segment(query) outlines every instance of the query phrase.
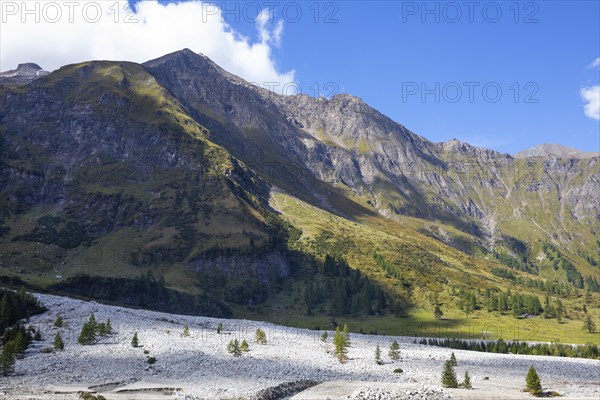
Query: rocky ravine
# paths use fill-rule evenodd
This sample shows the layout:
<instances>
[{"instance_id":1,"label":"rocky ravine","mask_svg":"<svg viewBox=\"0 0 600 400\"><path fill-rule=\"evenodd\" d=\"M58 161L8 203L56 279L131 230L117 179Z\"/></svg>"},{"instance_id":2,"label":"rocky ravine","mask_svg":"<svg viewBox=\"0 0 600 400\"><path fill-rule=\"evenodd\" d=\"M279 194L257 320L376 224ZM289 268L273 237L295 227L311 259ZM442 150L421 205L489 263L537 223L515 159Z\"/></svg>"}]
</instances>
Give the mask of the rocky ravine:
<instances>
[{"instance_id":1,"label":"rocky ravine","mask_svg":"<svg viewBox=\"0 0 600 400\"><path fill-rule=\"evenodd\" d=\"M304 383L292 384L288 382L313 381L325 383L295 395L294 399L349 398L353 399L444 398L529 398L521 390L527 370L531 364L535 365L545 388L555 390L569 398L599 398L600 362L596 360L480 353L465 351L454 351L458 360L457 374L460 378L467 369L472 377L474 391L440 389L439 383L443 362L450 357L450 350L413 344L413 338L360 335L351 334L350 361L341 365L332 355L331 335L327 345L319 341L320 332L283 327L255 321L218 319L167 314L109 306L49 295L37 295L50 311L30 319L27 324L37 326L42 331L43 341L35 343L16 364L16 375L1 380L2 399L75 399L77 390L92 390L101 393L108 399L198 398L212 399L252 398L274 392L264 390L275 386L283 395L287 386L302 389ZM92 346L80 346L76 340L82 325L93 311L98 322L110 318L116 333ZM248 339L251 351L236 359L226 351L227 344L233 338ZM46 354L39 350L51 345L53 338L59 329L66 344L65 351ZM387 348L393 339L400 341L402 360L392 364L387 357ZM254 332L259 326L267 332L268 342L265 346L254 342ZM377 343L384 349L384 365L376 365L372 357ZM134 348L129 345L134 332L138 332L141 348ZM66 321L63 328L54 327L53 322L58 314ZM190 337L182 336L184 323L190 326ZM223 334L216 334L216 325L223 322ZM150 366L146 361L148 356L156 357L156 363ZM405 371L401 374L391 372L399 367Z\"/></svg>"}]
</instances>

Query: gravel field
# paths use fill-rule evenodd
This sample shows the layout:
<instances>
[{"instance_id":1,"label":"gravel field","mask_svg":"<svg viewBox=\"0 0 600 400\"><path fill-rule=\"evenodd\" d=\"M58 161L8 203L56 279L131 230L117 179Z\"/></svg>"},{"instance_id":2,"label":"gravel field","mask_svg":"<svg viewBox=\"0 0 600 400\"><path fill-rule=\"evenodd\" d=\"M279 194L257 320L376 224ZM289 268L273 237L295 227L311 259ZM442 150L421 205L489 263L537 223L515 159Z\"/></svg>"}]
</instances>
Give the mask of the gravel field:
<instances>
[{"instance_id":1,"label":"gravel field","mask_svg":"<svg viewBox=\"0 0 600 400\"><path fill-rule=\"evenodd\" d=\"M283 327L264 322L184 316L109 306L62 297L41 294L36 296L50 309L47 313L31 318L28 324L40 328L43 338L42 342L35 342L17 363L14 376L0 378L0 399L76 399L78 390L92 390L110 399L338 399L506 399L533 398L521 391L529 365L535 365L545 389L557 391L566 398L600 398L600 360L483 353L455 350L459 366L455 367L459 381L468 369L474 389L441 389L440 378L443 364L452 350L413 344L413 338L351 334L350 361L341 365L332 354L331 335L327 345L320 341L321 332ZM91 346L79 346L77 339L82 325L93 311L98 322L110 319L116 333ZM227 352L227 344L233 338L246 339L250 345L250 351L237 359ZM65 342L65 352L41 353L42 348L52 346L54 335L60 330ZM387 357L387 349L394 338L400 343L402 360L393 364ZM260 345L254 341L254 332L259 326L267 333L268 344ZM385 364L377 365L374 361L374 351L377 344L381 346ZM66 321L63 328L54 328L53 323L58 314ZM141 347L133 348L130 344L133 335L137 330ZM189 326L190 336L182 336L184 323ZM156 357L156 363L150 366L146 361L148 356ZM216 328L219 322L223 323L223 332L217 335ZM392 371L399 367L403 369L401 375Z\"/></svg>"}]
</instances>

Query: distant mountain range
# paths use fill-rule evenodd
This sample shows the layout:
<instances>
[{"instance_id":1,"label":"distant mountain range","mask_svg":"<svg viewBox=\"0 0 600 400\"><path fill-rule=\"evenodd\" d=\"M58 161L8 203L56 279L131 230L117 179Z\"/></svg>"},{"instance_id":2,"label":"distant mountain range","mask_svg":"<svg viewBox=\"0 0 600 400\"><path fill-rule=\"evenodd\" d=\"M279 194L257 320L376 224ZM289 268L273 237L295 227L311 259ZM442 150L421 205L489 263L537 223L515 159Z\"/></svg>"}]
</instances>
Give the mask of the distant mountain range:
<instances>
[{"instance_id":1,"label":"distant mountain range","mask_svg":"<svg viewBox=\"0 0 600 400\"><path fill-rule=\"evenodd\" d=\"M555 144L541 144L522 151L515 154L515 158L540 157L576 158L584 159L600 157L600 152L585 152L566 146Z\"/></svg>"},{"instance_id":2,"label":"distant mountain range","mask_svg":"<svg viewBox=\"0 0 600 400\"><path fill-rule=\"evenodd\" d=\"M394 298L419 307L428 307L432 300L414 292L417 287L440 293L448 286L506 287L510 284L490 271L501 266L532 277L554 280L581 289L595 287L600 261L600 159L597 153L587 153L557 145L540 145L512 156L454 140L436 144L406 129L352 95L342 94L329 99L301 95L281 96L253 85L223 70L208 58L185 49L145 63L94 61L65 66L49 74L34 64L22 64L16 70L0 74L2 92L0 109L2 206L1 243L5 250L1 269L41 284L80 273L131 277L150 269L163 276L170 287L189 292L205 291L242 306L255 305L280 292L290 279L303 285L313 262L319 264L327 254L342 258ZM394 284L379 272L384 259L401 272L405 285ZM553 266L553 256L565 261Z\"/></svg>"}]
</instances>

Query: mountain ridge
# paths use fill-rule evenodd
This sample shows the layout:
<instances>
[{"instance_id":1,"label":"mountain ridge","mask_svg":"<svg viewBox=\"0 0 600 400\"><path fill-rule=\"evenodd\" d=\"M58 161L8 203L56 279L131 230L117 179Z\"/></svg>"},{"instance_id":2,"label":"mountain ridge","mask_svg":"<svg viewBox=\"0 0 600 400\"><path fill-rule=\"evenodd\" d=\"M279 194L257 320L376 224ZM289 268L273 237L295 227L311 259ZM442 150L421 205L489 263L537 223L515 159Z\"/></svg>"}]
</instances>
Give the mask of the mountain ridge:
<instances>
[{"instance_id":1,"label":"mountain ridge","mask_svg":"<svg viewBox=\"0 0 600 400\"><path fill-rule=\"evenodd\" d=\"M559 290L573 303L582 290L599 291L597 239L600 228L600 163L598 159L519 158L453 140L435 144L380 113L356 96L341 94L328 99L302 95L280 96L226 72L208 58L185 49L141 64L115 61L93 61L65 66L47 75L35 78L35 84L0 81L1 182L0 244L6 249L0 270L48 284L57 276L71 277L81 273L129 278L152 271L164 277L168 286L188 293L207 293L232 305L235 313L288 308L296 313L344 314L353 309L402 315L412 307L427 309L435 300L457 308L452 290L498 290L539 281L553 289L527 287L526 291ZM72 251L98 253L98 260L70 256ZM120 248L118 259L111 258L106 249ZM43 250L39 256L28 258L36 246Z\"/></svg>"}]
</instances>

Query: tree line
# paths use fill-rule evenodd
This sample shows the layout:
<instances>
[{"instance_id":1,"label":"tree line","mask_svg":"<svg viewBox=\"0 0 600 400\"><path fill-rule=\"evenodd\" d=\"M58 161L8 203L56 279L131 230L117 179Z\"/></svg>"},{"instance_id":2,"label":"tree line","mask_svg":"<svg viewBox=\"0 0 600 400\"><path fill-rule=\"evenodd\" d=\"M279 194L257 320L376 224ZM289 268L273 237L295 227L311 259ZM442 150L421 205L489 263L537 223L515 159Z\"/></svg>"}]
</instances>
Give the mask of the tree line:
<instances>
[{"instance_id":1,"label":"tree line","mask_svg":"<svg viewBox=\"0 0 600 400\"><path fill-rule=\"evenodd\" d=\"M494 353L535 355L597 359L600 358L600 351L598 346L593 343L588 343L584 345L573 345L554 343L541 343L531 344L524 342L514 341L505 341L501 338L496 341L477 341L448 338L441 339L431 338L423 338L418 343L422 345L436 346L455 349Z\"/></svg>"}]
</instances>

